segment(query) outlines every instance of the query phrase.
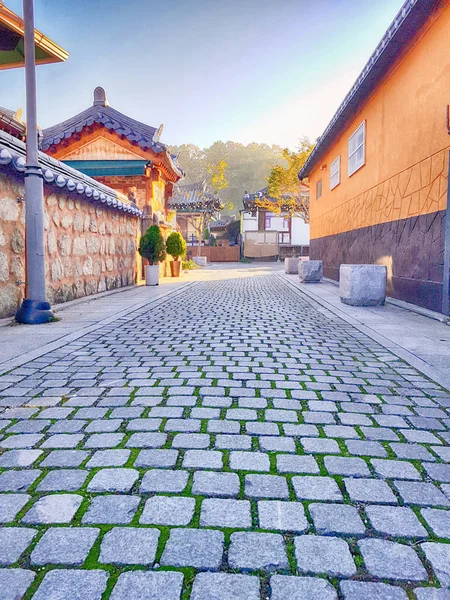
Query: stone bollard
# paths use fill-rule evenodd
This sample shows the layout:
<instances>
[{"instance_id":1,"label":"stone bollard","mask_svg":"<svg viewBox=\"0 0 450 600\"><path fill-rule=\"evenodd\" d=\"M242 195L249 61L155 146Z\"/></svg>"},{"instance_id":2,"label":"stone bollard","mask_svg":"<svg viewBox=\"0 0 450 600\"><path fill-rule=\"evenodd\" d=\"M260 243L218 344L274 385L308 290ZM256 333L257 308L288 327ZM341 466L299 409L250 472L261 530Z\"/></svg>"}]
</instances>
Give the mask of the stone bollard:
<instances>
[{"instance_id":1,"label":"stone bollard","mask_svg":"<svg viewBox=\"0 0 450 600\"><path fill-rule=\"evenodd\" d=\"M204 267L207 266L207 257L203 256L193 256L192 259L193 261L196 265Z\"/></svg>"},{"instance_id":2,"label":"stone bollard","mask_svg":"<svg viewBox=\"0 0 450 600\"><path fill-rule=\"evenodd\" d=\"M343 303L354 306L383 306L385 303L386 293L387 271L386 266L369 264L340 264L340 298Z\"/></svg>"},{"instance_id":3,"label":"stone bollard","mask_svg":"<svg viewBox=\"0 0 450 600\"><path fill-rule=\"evenodd\" d=\"M299 261L298 268L299 277L301 282L308 283L316 283L320 282L323 276L323 261L319 260L308 260L306 261Z\"/></svg>"},{"instance_id":4,"label":"stone bollard","mask_svg":"<svg viewBox=\"0 0 450 600\"><path fill-rule=\"evenodd\" d=\"M286 257L284 263L284 267L286 275L287 274L297 274L298 272L299 258L295 257Z\"/></svg>"}]
</instances>

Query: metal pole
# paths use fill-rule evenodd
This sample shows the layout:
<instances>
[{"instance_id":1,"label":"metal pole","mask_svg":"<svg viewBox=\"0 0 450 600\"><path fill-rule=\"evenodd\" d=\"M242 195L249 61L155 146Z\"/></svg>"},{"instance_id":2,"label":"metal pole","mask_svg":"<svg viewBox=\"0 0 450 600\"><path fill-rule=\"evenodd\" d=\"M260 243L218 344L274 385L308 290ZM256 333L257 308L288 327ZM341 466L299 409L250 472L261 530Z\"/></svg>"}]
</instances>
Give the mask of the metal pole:
<instances>
[{"instance_id":1,"label":"metal pole","mask_svg":"<svg viewBox=\"0 0 450 600\"><path fill-rule=\"evenodd\" d=\"M42 171L38 163L38 138L37 115L35 54L34 17L33 0L23 0L26 97L26 142L27 158L24 183L25 190L26 230L26 237L27 297L23 302L16 316L16 320L23 323L36 324L47 322L52 319L51 307L46 297L44 232L44 204Z\"/></svg>"}]
</instances>

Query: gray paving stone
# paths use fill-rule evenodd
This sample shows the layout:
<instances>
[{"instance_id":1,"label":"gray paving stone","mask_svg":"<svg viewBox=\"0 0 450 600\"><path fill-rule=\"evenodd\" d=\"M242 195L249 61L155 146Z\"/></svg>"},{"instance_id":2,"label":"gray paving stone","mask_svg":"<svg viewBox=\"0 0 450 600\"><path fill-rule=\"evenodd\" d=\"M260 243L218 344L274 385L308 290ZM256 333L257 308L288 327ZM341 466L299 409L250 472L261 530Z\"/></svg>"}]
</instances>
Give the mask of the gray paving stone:
<instances>
[{"instance_id":1,"label":"gray paving stone","mask_svg":"<svg viewBox=\"0 0 450 600\"><path fill-rule=\"evenodd\" d=\"M242 528L250 528L252 523L250 509L250 502L246 500L240 500L216 498L211 498L202 500L200 516L200 526L207 527Z\"/></svg>"},{"instance_id":2,"label":"gray paving stone","mask_svg":"<svg viewBox=\"0 0 450 600\"><path fill-rule=\"evenodd\" d=\"M344 481L346 489L352 501L359 502L396 504L398 503L397 499L392 490L386 482L374 479L360 478L362 479L345 478Z\"/></svg>"},{"instance_id":3,"label":"gray paving stone","mask_svg":"<svg viewBox=\"0 0 450 600\"><path fill-rule=\"evenodd\" d=\"M245 496L252 498L279 498L283 499L289 497L289 493L286 479L283 476L251 474L245 476Z\"/></svg>"},{"instance_id":4,"label":"gray paving stone","mask_svg":"<svg viewBox=\"0 0 450 600\"><path fill-rule=\"evenodd\" d=\"M260 587L259 578L255 576L239 574L217 573L198 573L195 578L191 595L191 600L260 600Z\"/></svg>"},{"instance_id":5,"label":"gray paving stone","mask_svg":"<svg viewBox=\"0 0 450 600\"><path fill-rule=\"evenodd\" d=\"M305 535L294 538L295 554L298 569L303 572L322 573L333 576L344 576L348 577L356 574L356 568L347 543L343 540L335 537L326 537L310 535Z\"/></svg>"},{"instance_id":6,"label":"gray paving stone","mask_svg":"<svg viewBox=\"0 0 450 600\"><path fill-rule=\"evenodd\" d=\"M86 440L84 444L84 448L113 448L117 446L123 441L124 435L120 433L100 433L90 435Z\"/></svg>"},{"instance_id":7,"label":"gray paving stone","mask_svg":"<svg viewBox=\"0 0 450 600\"><path fill-rule=\"evenodd\" d=\"M391 443L390 445L395 454L400 458L407 459L413 459L429 461L434 461L435 457L423 446L419 444L409 443Z\"/></svg>"},{"instance_id":8,"label":"gray paving stone","mask_svg":"<svg viewBox=\"0 0 450 600\"><path fill-rule=\"evenodd\" d=\"M229 497L238 496L240 489L240 481L238 475L234 473L218 473L206 471L205 472L199 471L194 474L192 490L192 494L196 495L200 495L220 497Z\"/></svg>"},{"instance_id":9,"label":"gray paving stone","mask_svg":"<svg viewBox=\"0 0 450 600\"><path fill-rule=\"evenodd\" d=\"M250 435L267 436L279 436L280 434L279 429L277 424L272 422L271 423L265 422L248 422L245 427L246 433Z\"/></svg>"},{"instance_id":10,"label":"gray paving stone","mask_svg":"<svg viewBox=\"0 0 450 600\"><path fill-rule=\"evenodd\" d=\"M288 561L283 537L279 534L268 533L242 532L236 532L231 535L228 556L228 563L232 569L249 570L258 570L271 571L288 568Z\"/></svg>"},{"instance_id":11,"label":"gray paving stone","mask_svg":"<svg viewBox=\"0 0 450 600\"><path fill-rule=\"evenodd\" d=\"M161 558L161 565L177 567L193 567L200 570L218 570L222 562L224 539L224 534L216 530L178 529L172 529Z\"/></svg>"},{"instance_id":12,"label":"gray paving stone","mask_svg":"<svg viewBox=\"0 0 450 600\"><path fill-rule=\"evenodd\" d=\"M187 471L179 470L174 471L170 470L156 469L152 469L145 473L140 486L140 493L166 492L179 493L183 492L187 485L189 474Z\"/></svg>"},{"instance_id":13,"label":"gray paving stone","mask_svg":"<svg viewBox=\"0 0 450 600\"><path fill-rule=\"evenodd\" d=\"M238 422L222 420L209 420L207 423L207 429L208 433L238 434L240 433L240 423ZM247 425L251 424L249 422Z\"/></svg>"},{"instance_id":14,"label":"gray paving stone","mask_svg":"<svg viewBox=\"0 0 450 600\"><path fill-rule=\"evenodd\" d=\"M215 442L215 447L219 449L242 450L250 450L252 446L252 440L251 436L243 435L239 435L217 434Z\"/></svg>"},{"instance_id":15,"label":"gray paving stone","mask_svg":"<svg viewBox=\"0 0 450 600\"><path fill-rule=\"evenodd\" d=\"M155 559L160 533L158 529L154 528L147 528L115 527L106 533L102 541L100 549L99 563L103 563L123 565L133 564L134 565L152 565Z\"/></svg>"},{"instance_id":16,"label":"gray paving stone","mask_svg":"<svg viewBox=\"0 0 450 600\"><path fill-rule=\"evenodd\" d=\"M320 471L319 467L314 457L310 456L303 456L277 455L276 460L278 473L319 473Z\"/></svg>"},{"instance_id":17,"label":"gray paving stone","mask_svg":"<svg viewBox=\"0 0 450 600\"><path fill-rule=\"evenodd\" d=\"M373 459L372 458L371 463L376 473L384 478L391 479L398 479L417 480L421 481L422 477L414 465L405 461L404 461Z\"/></svg>"},{"instance_id":18,"label":"gray paving stone","mask_svg":"<svg viewBox=\"0 0 450 600\"><path fill-rule=\"evenodd\" d=\"M5 566L13 564L18 561L23 553L30 544L38 532L34 529L14 527L2 527L0 530L0 566ZM1 576L0 574L0 592L2 591Z\"/></svg>"},{"instance_id":19,"label":"gray paving stone","mask_svg":"<svg viewBox=\"0 0 450 600\"><path fill-rule=\"evenodd\" d=\"M71 522L79 508L83 500L82 496L74 494L51 494L38 499L23 517L22 522L32 524L62 524Z\"/></svg>"},{"instance_id":20,"label":"gray paving stone","mask_svg":"<svg viewBox=\"0 0 450 600\"><path fill-rule=\"evenodd\" d=\"M119 467L124 465L128 460L130 456L130 450L120 449L114 450L99 450L94 453L89 461L87 462L86 467L90 468L103 467Z\"/></svg>"},{"instance_id":21,"label":"gray paving stone","mask_svg":"<svg viewBox=\"0 0 450 600\"><path fill-rule=\"evenodd\" d=\"M148 450L141 450L134 462L134 467L149 467L170 468L176 465L178 455L178 451L173 449L168 450L164 449L152 449Z\"/></svg>"},{"instance_id":22,"label":"gray paving stone","mask_svg":"<svg viewBox=\"0 0 450 600\"><path fill-rule=\"evenodd\" d=\"M222 452L209 450L186 450L183 460L183 468L208 469L221 469L223 465L223 457Z\"/></svg>"},{"instance_id":23,"label":"gray paving stone","mask_svg":"<svg viewBox=\"0 0 450 600\"><path fill-rule=\"evenodd\" d=\"M49 472L39 484L36 489L39 491L49 492L50 491L78 491L83 485L89 473L89 471L78 469L61 469L59 470L54 470Z\"/></svg>"},{"instance_id":24,"label":"gray paving stone","mask_svg":"<svg viewBox=\"0 0 450 600\"><path fill-rule=\"evenodd\" d=\"M82 450L53 450L40 464L41 467L79 467L85 459L89 456L89 452Z\"/></svg>"},{"instance_id":25,"label":"gray paving stone","mask_svg":"<svg viewBox=\"0 0 450 600\"><path fill-rule=\"evenodd\" d=\"M353 477L365 477L370 476L370 472L366 463L363 459L350 457L326 456L324 459L324 466L331 475L341 475Z\"/></svg>"},{"instance_id":26,"label":"gray paving stone","mask_svg":"<svg viewBox=\"0 0 450 600\"><path fill-rule=\"evenodd\" d=\"M398 441L399 437L396 432L389 428L381 427L366 427L362 426L360 429L364 437L369 440L392 441Z\"/></svg>"},{"instance_id":27,"label":"gray paving stone","mask_svg":"<svg viewBox=\"0 0 450 600\"><path fill-rule=\"evenodd\" d=\"M285 423L287 422L292 423L298 423L298 416L296 411L292 410L267 409L266 409L265 412L265 419L268 421L278 422Z\"/></svg>"},{"instance_id":28,"label":"gray paving stone","mask_svg":"<svg viewBox=\"0 0 450 600\"><path fill-rule=\"evenodd\" d=\"M313 476L304 476L302 477L293 477L292 482L297 498L301 500L324 500L338 502L343 501L343 498L339 488L335 480L331 477Z\"/></svg>"},{"instance_id":29,"label":"gray paving stone","mask_svg":"<svg viewBox=\"0 0 450 600\"><path fill-rule=\"evenodd\" d=\"M337 594L332 585L323 579L314 577L300 577L281 575L274 575L270 578L271 600L337 600Z\"/></svg>"},{"instance_id":30,"label":"gray paving stone","mask_svg":"<svg viewBox=\"0 0 450 600\"><path fill-rule=\"evenodd\" d=\"M37 469L32 470L6 471L0 474L0 492L25 492L40 475L41 471Z\"/></svg>"},{"instance_id":31,"label":"gray paving stone","mask_svg":"<svg viewBox=\"0 0 450 600\"><path fill-rule=\"evenodd\" d=\"M248 452L232 451L230 454L230 468L234 470L253 471L270 471L270 460L267 454L256 452Z\"/></svg>"},{"instance_id":32,"label":"gray paving stone","mask_svg":"<svg viewBox=\"0 0 450 600\"><path fill-rule=\"evenodd\" d=\"M383 583L378 583L355 581L342 581L340 584L340 588L343 596L343 600L408 600L406 592L399 587L397 587Z\"/></svg>"},{"instance_id":33,"label":"gray paving stone","mask_svg":"<svg viewBox=\"0 0 450 600\"><path fill-rule=\"evenodd\" d=\"M41 444L41 448L75 448L82 440L85 436L82 434L57 434L49 437Z\"/></svg>"},{"instance_id":34,"label":"gray paving stone","mask_svg":"<svg viewBox=\"0 0 450 600\"><path fill-rule=\"evenodd\" d=\"M335 438L342 438L346 439L349 438L353 438L360 439L360 437L356 430L353 427L340 425L324 425L324 432L326 437Z\"/></svg>"},{"instance_id":35,"label":"gray paving stone","mask_svg":"<svg viewBox=\"0 0 450 600\"><path fill-rule=\"evenodd\" d=\"M435 486L431 483L414 482L404 481L394 481L394 484L403 500L405 504L414 504L426 506L450 506L450 500Z\"/></svg>"},{"instance_id":36,"label":"gray paving stone","mask_svg":"<svg viewBox=\"0 0 450 600\"><path fill-rule=\"evenodd\" d=\"M179 600L181 594L184 577L182 573L176 572L164 572L132 571L123 573L119 576L118 580L110 596L110 600Z\"/></svg>"},{"instance_id":37,"label":"gray paving stone","mask_svg":"<svg viewBox=\"0 0 450 600\"><path fill-rule=\"evenodd\" d=\"M386 457L388 454L386 450L379 442L373 441L352 440L348 440L345 442L349 452L357 456L367 456Z\"/></svg>"},{"instance_id":38,"label":"gray paving stone","mask_svg":"<svg viewBox=\"0 0 450 600\"><path fill-rule=\"evenodd\" d=\"M168 419L164 427L164 431L177 432L199 432L201 428L201 419L185 418L183 419Z\"/></svg>"},{"instance_id":39,"label":"gray paving stone","mask_svg":"<svg viewBox=\"0 0 450 600\"><path fill-rule=\"evenodd\" d=\"M4 452L0 457L0 468L23 468L31 466L44 452L41 450L28 450L9 450Z\"/></svg>"},{"instance_id":40,"label":"gray paving stone","mask_svg":"<svg viewBox=\"0 0 450 600\"><path fill-rule=\"evenodd\" d=\"M101 600L103 593L106 588L109 573L100 569L90 570L86 570L72 569L68 570L60 569L55 569L48 572L45 576L37 591L33 596L33 600Z\"/></svg>"},{"instance_id":41,"label":"gray paving stone","mask_svg":"<svg viewBox=\"0 0 450 600\"><path fill-rule=\"evenodd\" d=\"M52 527L46 531L33 550L31 554L31 565L64 564L79 566L83 565L100 532L98 528L70 527Z\"/></svg>"},{"instance_id":42,"label":"gray paving stone","mask_svg":"<svg viewBox=\"0 0 450 600\"><path fill-rule=\"evenodd\" d=\"M42 440L44 436L40 434L13 434L0 440L0 448L13 449L27 448L31 448L36 445Z\"/></svg>"},{"instance_id":43,"label":"gray paving stone","mask_svg":"<svg viewBox=\"0 0 450 600\"><path fill-rule=\"evenodd\" d=\"M27 503L30 500L31 496L27 494L0 494L0 523L7 523L12 522L15 518L17 514Z\"/></svg>"},{"instance_id":44,"label":"gray paving stone","mask_svg":"<svg viewBox=\"0 0 450 600\"><path fill-rule=\"evenodd\" d=\"M423 463L423 467L424 467L429 477L435 481L440 482L450 482L450 464L427 463Z\"/></svg>"},{"instance_id":45,"label":"gray paving stone","mask_svg":"<svg viewBox=\"0 0 450 600\"><path fill-rule=\"evenodd\" d=\"M358 541L358 545L364 560L367 571L372 575L381 578L385 578L394 580L419 581L427 580L428 576L422 564L414 550L409 546L385 540L377 539L366 539Z\"/></svg>"},{"instance_id":46,"label":"gray paving stone","mask_svg":"<svg viewBox=\"0 0 450 600\"><path fill-rule=\"evenodd\" d=\"M309 525L305 515L303 505L297 502L269 501L263 500L258 502L259 525L261 529L265 529L285 531L290 531L302 533L308 529Z\"/></svg>"},{"instance_id":47,"label":"gray paving stone","mask_svg":"<svg viewBox=\"0 0 450 600\"><path fill-rule=\"evenodd\" d=\"M284 424L282 427L285 435L297 437L319 437L319 432L317 426L310 424Z\"/></svg>"},{"instance_id":48,"label":"gray paving stone","mask_svg":"<svg viewBox=\"0 0 450 600\"><path fill-rule=\"evenodd\" d=\"M340 455L341 451L338 444L335 440L323 438L301 438L301 443L306 453L316 453L331 454L336 453Z\"/></svg>"},{"instance_id":49,"label":"gray paving stone","mask_svg":"<svg viewBox=\"0 0 450 600\"><path fill-rule=\"evenodd\" d=\"M119 496L109 495L103 495L92 498L89 508L83 515L82 520L82 524L126 524L131 522L138 507L139 503L139 497L118 495Z\"/></svg>"},{"instance_id":50,"label":"gray paving stone","mask_svg":"<svg viewBox=\"0 0 450 600\"><path fill-rule=\"evenodd\" d=\"M117 431L123 422L122 420L118 419L98 419L90 422L85 429L85 433L109 433Z\"/></svg>"},{"instance_id":51,"label":"gray paving stone","mask_svg":"<svg viewBox=\"0 0 450 600\"><path fill-rule=\"evenodd\" d=\"M23 420L17 422L8 428L6 434L19 433L38 433L42 432L45 428L49 426L51 422L43 420Z\"/></svg>"},{"instance_id":52,"label":"gray paving stone","mask_svg":"<svg viewBox=\"0 0 450 600\"><path fill-rule=\"evenodd\" d=\"M364 534L366 530L364 524L361 519L356 508L352 506L344 505L330 504L314 503L309 505L309 509L317 533L321 535L337 534L360 535Z\"/></svg>"},{"instance_id":53,"label":"gray paving stone","mask_svg":"<svg viewBox=\"0 0 450 600\"><path fill-rule=\"evenodd\" d=\"M414 513L410 508L402 507L379 506L373 505L365 508L366 513L373 528L378 532L394 537L427 537L427 532Z\"/></svg>"},{"instance_id":54,"label":"gray paving stone","mask_svg":"<svg viewBox=\"0 0 450 600\"><path fill-rule=\"evenodd\" d=\"M276 437L260 436L259 439L259 445L261 450L265 452L287 452L294 453L296 452L296 448L294 439L290 437Z\"/></svg>"},{"instance_id":55,"label":"gray paving stone","mask_svg":"<svg viewBox=\"0 0 450 600\"><path fill-rule=\"evenodd\" d=\"M414 590L416 600L450 600L450 589L439 588L441 589L427 587L421 587Z\"/></svg>"},{"instance_id":56,"label":"gray paving stone","mask_svg":"<svg viewBox=\"0 0 450 600\"><path fill-rule=\"evenodd\" d=\"M24 596L27 590L35 578L35 573L29 570L18 568L14 569L0 569L0 597L4 600L21 600Z\"/></svg>"},{"instance_id":57,"label":"gray paving stone","mask_svg":"<svg viewBox=\"0 0 450 600\"><path fill-rule=\"evenodd\" d=\"M140 523L145 524L168 525L188 525L191 521L193 517L195 508L195 499L186 497L155 496L146 500L144 510L140 518Z\"/></svg>"},{"instance_id":58,"label":"gray paving stone","mask_svg":"<svg viewBox=\"0 0 450 600\"><path fill-rule=\"evenodd\" d=\"M126 468L108 468L99 470L89 482L87 488L87 492L121 492L123 493L130 492L139 477L139 473L136 469Z\"/></svg>"},{"instance_id":59,"label":"gray paving stone","mask_svg":"<svg viewBox=\"0 0 450 600\"><path fill-rule=\"evenodd\" d=\"M426 542L421 544L421 547L431 565L434 572L441 585L450 588L450 545L448 544L432 542Z\"/></svg>"},{"instance_id":60,"label":"gray paving stone","mask_svg":"<svg viewBox=\"0 0 450 600\"><path fill-rule=\"evenodd\" d=\"M58 434L78 434L83 430L86 425L86 420L72 419L70 420L61 420L57 421L48 429L47 433Z\"/></svg>"},{"instance_id":61,"label":"gray paving stone","mask_svg":"<svg viewBox=\"0 0 450 600\"><path fill-rule=\"evenodd\" d=\"M422 515L433 532L439 537L446 538L450 539L450 511L446 510L432 509L426 508L421 510Z\"/></svg>"},{"instance_id":62,"label":"gray paving stone","mask_svg":"<svg viewBox=\"0 0 450 600\"><path fill-rule=\"evenodd\" d=\"M179 433L174 436L172 443L172 448L200 449L204 449L209 447L210 443L210 437L208 434L196 433L188 434L190 433Z\"/></svg>"}]
</instances>

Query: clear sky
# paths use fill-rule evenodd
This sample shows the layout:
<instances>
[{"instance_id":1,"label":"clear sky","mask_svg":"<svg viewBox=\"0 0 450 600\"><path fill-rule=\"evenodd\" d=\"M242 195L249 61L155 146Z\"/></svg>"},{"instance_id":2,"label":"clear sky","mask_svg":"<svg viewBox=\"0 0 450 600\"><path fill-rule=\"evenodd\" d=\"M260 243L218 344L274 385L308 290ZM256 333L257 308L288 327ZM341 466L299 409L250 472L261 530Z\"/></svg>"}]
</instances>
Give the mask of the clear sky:
<instances>
[{"instance_id":1,"label":"clear sky","mask_svg":"<svg viewBox=\"0 0 450 600\"><path fill-rule=\"evenodd\" d=\"M403 0L158 0L35 0L36 26L70 53L67 63L38 67L39 124L44 128L74 115L92 103L92 91L98 85L105 87L110 105L130 116L153 126L165 125L162 141L170 144L193 143L203 147L217 140L247 143L252 141L294 147L303 134L313 139L320 135L400 7ZM22 69L0 72L0 104L9 108L24 107L24 74ZM22 0L4 0L8 7L21 14Z\"/></svg>"}]
</instances>

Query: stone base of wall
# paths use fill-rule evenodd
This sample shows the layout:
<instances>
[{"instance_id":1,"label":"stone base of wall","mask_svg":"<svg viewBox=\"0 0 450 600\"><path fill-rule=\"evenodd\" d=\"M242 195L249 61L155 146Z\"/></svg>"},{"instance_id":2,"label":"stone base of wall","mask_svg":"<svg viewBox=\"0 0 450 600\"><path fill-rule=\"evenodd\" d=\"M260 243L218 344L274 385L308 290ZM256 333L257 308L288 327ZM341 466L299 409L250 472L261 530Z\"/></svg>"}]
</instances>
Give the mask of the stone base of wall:
<instances>
[{"instance_id":1,"label":"stone base of wall","mask_svg":"<svg viewBox=\"0 0 450 600\"><path fill-rule=\"evenodd\" d=\"M310 243L310 258L323 260L324 276L339 281L339 264L377 264L386 265L388 270L388 279L387 294L392 297L416 304L441 313L442 303L444 248L444 236L445 210L429 214L357 229L339 234L312 239Z\"/></svg>"}]
</instances>

